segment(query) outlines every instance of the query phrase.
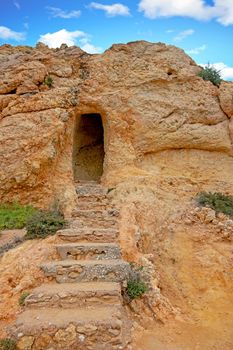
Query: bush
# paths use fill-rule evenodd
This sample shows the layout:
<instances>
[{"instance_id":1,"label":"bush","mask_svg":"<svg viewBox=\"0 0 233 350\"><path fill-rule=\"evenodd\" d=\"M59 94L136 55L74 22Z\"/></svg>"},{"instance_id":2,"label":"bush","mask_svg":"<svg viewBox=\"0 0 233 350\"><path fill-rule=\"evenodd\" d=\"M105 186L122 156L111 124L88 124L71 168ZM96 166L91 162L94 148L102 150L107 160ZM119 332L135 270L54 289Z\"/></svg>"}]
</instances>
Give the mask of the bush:
<instances>
[{"instance_id":1,"label":"bush","mask_svg":"<svg viewBox=\"0 0 233 350\"><path fill-rule=\"evenodd\" d=\"M223 194L218 192L213 193L201 192L197 197L197 201L200 206L204 207L208 207L216 211L216 213L222 213L231 217L233 217L233 197L229 196Z\"/></svg>"},{"instance_id":2,"label":"bush","mask_svg":"<svg viewBox=\"0 0 233 350\"><path fill-rule=\"evenodd\" d=\"M47 76L46 76L44 80L44 84L48 86L50 89L52 87L53 83L53 78L49 75Z\"/></svg>"},{"instance_id":3,"label":"bush","mask_svg":"<svg viewBox=\"0 0 233 350\"><path fill-rule=\"evenodd\" d=\"M30 217L27 222L26 225L27 232L24 239L44 238L55 233L56 233L56 231L64 227L65 223L64 217L59 212L51 211L39 211Z\"/></svg>"},{"instance_id":4,"label":"bush","mask_svg":"<svg viewBox=\"0 0 233 350\"><path fill-rule=\"evenodd\" d=\"M13 204L4 204L0 205L0 230L7 229L19 229L23 228L26 224L26 222L36 211L36 209L29 205L25 206L20 205L20 204L15 203Z\"/></svg>"},{"instance_id":5,"label":"bush","mask_svg":"<svg viewBox=\"0 0 233 350\"><path fill-rule=\"evenodd\" d=\"M214 85L219 86L221 82L222 79L221 78L220 71L219 71L212 66L209 65L209 63L206 67L201 70L198 74L199 77L203 78L203 80L207 81L211 81Z\"/></svg>"},{"instance_id":6,"label":"bush","mask_svg":"<svg viewBox=\"0 0 233 350\"><path fill-rule=\"evenodd\" d=\"M19 305L22 306L26 303L25 302L26 298L30 295L30 293L26 291L22 293L19 298Z\"/></svg>"},{"instance_id":7,"label":"bush","mask_svg":"<svg viewBox=\"0 0 233 350\"><path fill-rule=\"evenodd\" d=\"M142 281L138 279L130 279L127 283L127 293L131 300L141 297L148 289L145 283Z\"/></svg>"},{"instance_id":8,"label":"bush","mask_svg":"<svg viewBox=\"0 0 233 350\"><path fill-rule=\"evenodd\" d=\"M7 338L0 340L0 350L16 350L17 348L16 343L13 339Z\"/></svg>"},{"instance_id":9,"label":"bush","mask_svg":"<svg viewBox=\"0 0 233 350\"><path fill-rule=\"evenodd\" d=\"M123 290L123 295L126 301L130 302L134 299L141 297L148 289L148 288L142 277L143 266L139 266L134 263L130 263L130 270L129 277L127 282L127 286L125 290Z\"/></svg>"}]
</instances>

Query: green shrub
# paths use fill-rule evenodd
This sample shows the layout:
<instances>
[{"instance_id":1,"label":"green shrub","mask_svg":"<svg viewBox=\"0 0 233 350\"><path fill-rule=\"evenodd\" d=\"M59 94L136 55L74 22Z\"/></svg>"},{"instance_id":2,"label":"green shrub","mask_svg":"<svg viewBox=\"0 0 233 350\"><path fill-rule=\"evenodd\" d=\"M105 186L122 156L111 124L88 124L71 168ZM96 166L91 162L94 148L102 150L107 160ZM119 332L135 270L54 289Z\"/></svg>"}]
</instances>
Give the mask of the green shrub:
<instances>
[{"instance_id":1,"label":"green shrub","mask_svg":"<svg viewBox=\"0 0 233 350\"><path fill-rule=\"evenodd\" d=\"M201 70L198 74L199 77L203 78L203 80L210 81L215 85L218 86L220 85L222 78L221 80L221 76L220 71L219 71L215 68L209 64L206 67Z\"/></svg>"},{"instance_id":2,"label":"green shrub","mask_svg":"<svg viewBox=\"0 0 233 350\"><path fill-rule=\"evenodd\" d=\"M7 338L0 340L0 350L16 350L17 348L16 343L13 339Z\"/></svg>"},{"instance_id":3,"label":"green shrub","mask_svg":"<svg viewBox=\"0 0 233 350\"><path fill-rule=\"evenodd\" d=\"M30 294L30 293L26 291L25 291L20 295L19 300L19 305L22 306L25 304L26 297L27 298Z\"/></svg>"},{"instance_id":4,"label":"green shrub","mask_svg":"<svg viewBox=\"0 0 233 350\"><path fill-rule=\"evenodd\" d=\"M15 203L13 204L4 204L0 205L0 230L7 229L19 229L23 228L26 224L26 222L36 211L36 209L29 205L25 206L20 205L20 204Z\"/></svg>"},{"instance_id":5,"label":"green shrub","mask_svg":"<svg viewBox=\"0 0 233 350\"><path fill-rule=\"evenodd\" d=\"M233 217L233 197L229 196L223 194L218 192L213 193L201 192L197 197L197 201L200 206L204 207L208 207L216 211L216 213L222 213L231 217Z\"/></svg>"},{"instance_id":6,"label":"green shrub","mask_svg":"<svg viewBox=\"0 0 233 350\"><path fill-rule=\"evenodd\" d=\"M125 290L123 290L123 295L126 301L130 302L134 299L138 298L144 294L148 289L147 285L146 284L143 280L143 266L136 265L135 263L130 263L130 270L129 277L127 282L127 286Z\"/></svg>"},{"instance_id":7,"label":"green shrub","mask_svg":"<svg viewBox=\"0 0 233 350\"><path fill-rule=\"evenodd\" d=\"M27 220L26 227L27 232L25 236L26 239L43 238L47 237L49 235L56 233L56 231L64 227L65 223L64 217L59 212L51 211L39 211L33 215Z\"/></svg>"},{"instance_id":8,"label":"green shrub","mask_svg":"<svg viewBox=\"0 0 233 350\"><path fill-rule=\"evenodd\" d=\"M49 75L47 75L44 80L44 84L48 86L50 89L53 85L53 78Z\"/></svg>"},{"instance_id":9,"label":"green shrub","mask_svg":"<svg viewBox=\"0 0 233 350\"><path fill-rule=\"evenodd\" d=\"M138 279L129 279L127 283L127 293L131 300L141 297L148 289L145 283L142 281Z\"/></svg>"}]
</instances>

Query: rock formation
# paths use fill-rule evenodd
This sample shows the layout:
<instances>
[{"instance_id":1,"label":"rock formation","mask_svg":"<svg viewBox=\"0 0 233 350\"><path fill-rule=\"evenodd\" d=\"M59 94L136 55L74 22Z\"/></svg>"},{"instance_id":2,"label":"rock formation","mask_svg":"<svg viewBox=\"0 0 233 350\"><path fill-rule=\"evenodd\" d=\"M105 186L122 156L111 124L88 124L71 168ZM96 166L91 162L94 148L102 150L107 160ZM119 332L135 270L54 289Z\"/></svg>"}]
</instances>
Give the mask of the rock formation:
<instances>
[{"instance_id":1,"label":"rock formation","mask_svg":"<svg viewBox=\"0 0 233 350\"><path fill-rule=\"evenodd\" d=\"M159 175L163 173L164 163L179 163L181 167L188 167L187 162L191 161L193 167L208 167L208 162L218 163L219 157L225 160L220 172L228 171L232 166L232 122L233 106L232 97L233 83L222 82L220 89L196 76L200 69L181 49L160 43L156 44L141 41L122 45L114 45L101 55L89 55L76 47L62 47L58 49L48 49L44 44L38 44L36 48L3 45L0 49L0 160L1 164L0 175L1 186L0 193L0 201L19 201L25 203L29 202L41 207L48 207L57 202L67 213L73 205L74 198L75 148L85 146L85 137L80 130L75 133L82 115L91 114L100 114L104 130L104 148L105 152L102 181L109 184L120 179L121 174L139 174L148 167L154 167ZM43 83L48 75L53 81L51 89ZM77 146L83 136L84 144ZM89 164L95 159L94 154L90 159Z\"/></svg>"},{"instance_id":2,"label":"rock formation","mask_svg":"<svg viewBox=\"0 0 233 350\"><path fill-rule=\"evenodd\" d=\"M209 211L197 209L193 198L200 191L216 191L233 195L232 173L233 169L233 82L222 82L219 88L197 76L200 67L180 49L160 43L156 44L141 41L124 45L115 45L100 55L89 55L78 48L63 46L59 49L50 49L39 43L36 48L3 46L0 49L0 202L18 201L44 208L58 206L69 216L76 204L75 181L101 178L101 182L109 188L113 203L119 208L120 241L124 259L144 266L145 272L150 273L153 290L146 299L131 303L132 316L134 320L133 349L151 350L156 342L162 345L157 349L177 349L233 350L232 325L232 249L233 221ZM4 275L7 292L4 307L7 308L7 298L17 292ZM52 87L45 84L48 77L52 78ZM144 333L147 326L152 328L152 334Z\"/></svg>"}]
</instances>

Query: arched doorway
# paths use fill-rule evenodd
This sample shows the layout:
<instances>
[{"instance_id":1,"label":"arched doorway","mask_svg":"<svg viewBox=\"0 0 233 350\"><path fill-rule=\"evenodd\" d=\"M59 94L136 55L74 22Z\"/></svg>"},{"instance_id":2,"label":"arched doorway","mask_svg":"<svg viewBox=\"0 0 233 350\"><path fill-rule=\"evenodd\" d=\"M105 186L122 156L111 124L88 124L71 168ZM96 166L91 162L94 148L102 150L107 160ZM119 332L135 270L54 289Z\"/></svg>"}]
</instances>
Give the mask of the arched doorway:
<instances>
[{"instance_id":1,"label":"arched doorway","mask_svg":"<svg viewBox=\"0 0 233 350\"><path fill-rule=\"evenodd\" d=\"M104 150L104 133L101 115L97 113L92 113L90 114L82 114L76 118L76 124L74 134L73 161L74 181L99 181L101 177L103 172Z\"/></svg>"}]
</instances>

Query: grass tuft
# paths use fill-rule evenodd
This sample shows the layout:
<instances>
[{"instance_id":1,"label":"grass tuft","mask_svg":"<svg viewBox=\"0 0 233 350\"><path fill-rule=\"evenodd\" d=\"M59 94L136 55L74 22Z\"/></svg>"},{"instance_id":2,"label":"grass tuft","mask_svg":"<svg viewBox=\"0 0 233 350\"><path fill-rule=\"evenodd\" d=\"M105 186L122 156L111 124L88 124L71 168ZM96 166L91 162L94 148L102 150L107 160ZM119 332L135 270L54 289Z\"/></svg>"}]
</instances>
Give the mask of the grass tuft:
<instances>
[{"instance_id":1,"label":"grass tuft","mask_svg":"<svg viewBox=\"0 0 233 350\"><path fill-rule=\"evenodd\" d=\"M19 304L20 306L24 306L26 298L30 295L30 292L26 291L25 291L20 295L19 300Z\"/></svg>"},{"instance_id":2,"label":"grass tuft","mask_svg":"<svg viewBox=\"0 0 233 350\"><path fill-rule=\"evenodd\" d=\"M0 340L0 350L16 350L17 348L15 340L9 338L5 338Z\"/></svg>"},{"instance_id":3,"label":"grass tuft","mask_svg":"<svg viewBox=\"0 0 233 350\"><path fill-rule=\"evenodd\" d=\"M53 78L49 75L47 75L44 80L44 84L48 86L50 89L53 85Z\"/></svg>"},{"instance_id":4,"label":"grass tuft","mask_svg":"<svg viewBox=\"0 0 233 350\"><path fill-rule=\"evenodd\" d=\"M36 209L29 205L25 206L23 206L17 203L12 203L14 204L1 204L0 207L0 230L9 229L21 229L26 226L26 222L36 211Z\"/></svg>"}]
</instances>

